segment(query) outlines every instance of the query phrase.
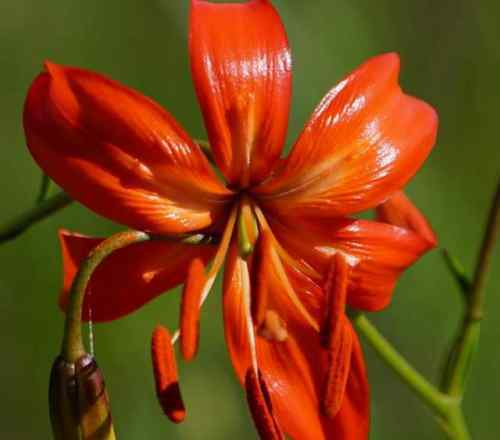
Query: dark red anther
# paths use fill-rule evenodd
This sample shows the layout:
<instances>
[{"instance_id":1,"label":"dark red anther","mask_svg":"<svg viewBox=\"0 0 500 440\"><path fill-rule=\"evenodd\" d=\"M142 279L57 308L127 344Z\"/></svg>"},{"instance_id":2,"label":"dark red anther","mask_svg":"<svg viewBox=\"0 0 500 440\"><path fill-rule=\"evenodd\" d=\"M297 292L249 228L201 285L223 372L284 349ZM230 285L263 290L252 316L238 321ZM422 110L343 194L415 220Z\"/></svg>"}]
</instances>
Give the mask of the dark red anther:
<instances>
[{"instance_id":1,"label":"dark red anther","mask_svg":"<svg viewBox=\"0 0 500 440\"><path fill-rule=\"evenodd\" d=\"M151 346L153 369L157 396L160 404L165 414L173 423L179 423L184 420L186 413L180 390L178 379L177 367L170 333L164 326L157 326L153 333Z\"/></svg>"},{"instance_id":2,"label":"dark red anther","mask_svg":"<svg viewBox=\"0 0 500 440\"><path fill-rule=\"evenodd\" d=\"M328 349L337 345L341 330L341 318L344 316L347 296L348 279L350 268L345 258L338 252L332 259L329 270L327 280L325 284L325 291L327 299L326 317L321 332L322 345Z\"/></svg>"},{"instance_id":3,"label":"dark red anther","mask_svg":"<svg viewBox=\"0 0 500 440\"><path fill-rule=\"evenodd\" d=\"M248 405L255 425L261 439L264 440L283 440L284 436L274 416L271 399L267 386L264 379L260 373L258 378L255 369L251 368L246 372L245 385Z\"/></svg>"},{"instance_id":4,"label":"dark red anther","mask_svg":"<svg viewBox=\"0 0 500 440\"><path fill-rule=\"evenodd\" d=\"M353 331L346 316L342 315L340 319L338 334L335 345L329 348L329 363L325 385L322 406L323 411L329 418L334 418L341 408L343 401L349 375L353 342Z\"/></svg>"}]
</instances>

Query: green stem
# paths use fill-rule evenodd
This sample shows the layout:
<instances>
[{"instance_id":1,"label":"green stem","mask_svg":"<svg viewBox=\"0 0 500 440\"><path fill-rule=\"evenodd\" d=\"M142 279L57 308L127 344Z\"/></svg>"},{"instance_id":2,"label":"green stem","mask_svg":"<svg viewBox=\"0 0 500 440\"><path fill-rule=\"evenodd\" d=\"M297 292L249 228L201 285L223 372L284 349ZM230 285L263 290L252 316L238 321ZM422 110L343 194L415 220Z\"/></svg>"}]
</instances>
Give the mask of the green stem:
<instances>
[{"instance_id":1,"label":"green stem","mask_svg":"<svg viewBox=\"0 0 500 440\"><path fill-rule=\"evenodd\" d=\"M37 204L42 203L47 197L50 186L51 181L49 177L46 174L42 173L39 192L36 201Z\"/></svg>"},{"instance_id":2,"label":"green stem","mask_svg":"<svg viewBox=\"0 0 500 440\"><path fill-rule=\"evenodd\" d=\"M126 231L112 236L94 248L81 265L71 287L69 301L66 318L61 354L67 362L74 363L82 356L86 353L81 332L82 310L85 293L87 285L94 271L105 258L115 251L135 243L141 242L151 239L146 233L135 231Z\"/></svg>"},{"instance_id":3,"label":"green stem","mask_svg":"<svg viewBox=\"0 0 500 440\"><path fill-rule=\"evenodd\" d=\"M379 356L399 377L433 412L437 414L443 428L451 440L470 440L470 436L467 429L460 404L460 400L443 393L414 368L390 343L365 316L361 314L357 314L352 319L357 329L365 338Z\"/></svg>"},{"instance_id":4,"label":"green stem","mask_svg":"<svg viewBox=\"0 0 500 440\"><path fill-rule=\"evenodd\" d=\"M8 241L16 237L25 231L39 221L47 217L53 213L65 207L71 203L72 199L65 193L61 192L39 203L7 223L0 227L0 243Z\"/></svg>"},{"instance_id":5,"label":"green stem","mask_svg":"<svg viewBox=\"0 0 500 440\"><path fill-rule=\"evenodd\" d=\"M364 315L358 314L352 319L357 329L366 339L376 352L389 367L429 406L436 412L443 417L447 417L450 406L450 398L441 392L415 369L390 343Z\"/></svg>"},{"instance_id":6,"label":"green stem","mask_svg":"<svg viewBox=\"0 0 500 440\"><path fill-rule=\"evenodd\" d=\"M477 262L474 277L467 300L467 305L457 339L453 345L454 351L451 365L444 380L446 393L462 398L469 374L473 356L478 345L485 298L485 286L491 267L491 261L500 230L500 182L499 182L490 211L487 225Z\"/></svg>"},{"instance_id":7,"label":"green stem","mask_svg":"<svg viewBox=\"0 0 500 440\"><path fill-rule=\"evenodd\" d=\"M448 436L449 440L470 440L471 438L467 425L464 418L463 412L460 405L451 410L445 423L445 431Z\"/></svg>"}]
</instances>

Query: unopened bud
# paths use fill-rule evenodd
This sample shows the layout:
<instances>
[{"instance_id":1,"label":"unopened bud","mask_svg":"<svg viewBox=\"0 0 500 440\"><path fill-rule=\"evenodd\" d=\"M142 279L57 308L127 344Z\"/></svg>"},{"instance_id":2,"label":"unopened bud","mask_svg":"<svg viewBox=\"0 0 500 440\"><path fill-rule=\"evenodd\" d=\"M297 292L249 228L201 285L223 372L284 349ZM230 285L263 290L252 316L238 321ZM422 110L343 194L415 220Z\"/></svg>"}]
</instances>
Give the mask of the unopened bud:
<instances>
[{"instance_id":1,"label":"unopened bud","mask_svg":"<svg viewBox=\"0 0 500 440\"><path fill-rule=\"evenodd\" d=\"M96 362L92 356L85 354L74 363L67 362L62 356L57 357L52 367L49 390L50 417L55 440L114 440L115 436L110 409L103 376Z\"/></svg>"}]
</instances>

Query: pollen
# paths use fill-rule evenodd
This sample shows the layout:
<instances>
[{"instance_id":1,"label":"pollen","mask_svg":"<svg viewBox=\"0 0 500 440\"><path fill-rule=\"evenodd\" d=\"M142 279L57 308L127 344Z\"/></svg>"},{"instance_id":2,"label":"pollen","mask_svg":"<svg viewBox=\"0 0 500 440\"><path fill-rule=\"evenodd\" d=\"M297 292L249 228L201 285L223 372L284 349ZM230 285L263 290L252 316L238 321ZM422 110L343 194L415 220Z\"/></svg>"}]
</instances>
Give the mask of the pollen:
<instances>
[{"instance_id":1,"label":"pollen","mask_svg":"<svg viewBox=\"0 0 500 440\"><path fill-rule=\"evenodd\" d=\"M185 419L186 412L179 386L177 368L170 332L164 326L157 326L153 332L151 346L152 359L157 398L165 415L174 423L180 423Z\"/></svg>"}]
</instances>

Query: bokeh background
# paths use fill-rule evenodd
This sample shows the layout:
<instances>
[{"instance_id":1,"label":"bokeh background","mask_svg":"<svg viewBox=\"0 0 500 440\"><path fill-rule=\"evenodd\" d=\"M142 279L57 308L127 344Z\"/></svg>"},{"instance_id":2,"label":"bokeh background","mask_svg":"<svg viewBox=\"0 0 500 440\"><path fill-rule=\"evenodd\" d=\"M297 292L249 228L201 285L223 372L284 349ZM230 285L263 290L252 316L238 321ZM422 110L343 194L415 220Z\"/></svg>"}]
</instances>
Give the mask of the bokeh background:
<instances>
[{"instance_id":1,"label":"bokeh background","mask_svg":"<svg viewBox=\"0 0 500 440\"><path fill-rule=\"evenodd\" d=\"M440 113L441 123L437 148L407 190L420 208L427 214L440 238L440 244L458 256L469 270L473 267L491 195L500 171L500 146L498 138L500 92L499 3L492 0L403 0L275 0L289 33L294 57L294 95L288 140L292 142L317 102L341 77L371 55L394 50L402 54L402 83L406 90L432 103ZM40 173L26 149L20 120L25 92L45 59L100 71L153 97L172 112L194 137L206 137L189 75L187 48L188 0L0 0L0 150L1 224L31 206L36 196ZM180 365L183 392L189 413L185 424L175 427L163 417L154 396L149 353L150 332L158 321L173 328L177 325L178 293L166 294L126 320L95 327L97 357L107 379L119 439L252 439L257 438L248 416L243 395L233 375L223 341L219 295L217 290L202 313L202 349L195 363ZM0 246L0 439L50 439L47 405L47 384L50 365L59 348L63 319L55 304L62 274L56 232L60 226L94 235L107 235L120 229L75 204L35 227L15 241ZM403 353L429 378L437 378L443 351L456 329L461 310L460 295L437 252L432 252L401 278L392 307L372 318ZM497 252L488 291L487 315L483 326L481 346L465 401L466 414L474 439L493 440L499 439L500 341L500 256ZM366 347L366 354L373 391L373 439L444 439L426 409Z\"/></svg>"}]
</instances>

